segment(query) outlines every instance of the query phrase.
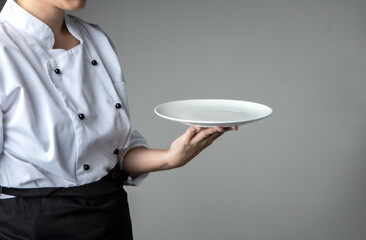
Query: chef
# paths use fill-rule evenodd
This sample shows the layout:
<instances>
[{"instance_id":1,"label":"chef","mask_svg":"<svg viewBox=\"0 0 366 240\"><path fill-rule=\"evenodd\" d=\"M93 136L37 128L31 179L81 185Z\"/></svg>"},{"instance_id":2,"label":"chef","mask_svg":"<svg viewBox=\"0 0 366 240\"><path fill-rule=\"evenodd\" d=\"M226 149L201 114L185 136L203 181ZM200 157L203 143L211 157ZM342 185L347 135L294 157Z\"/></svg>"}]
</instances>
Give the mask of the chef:
<instances>
[{"instance_id":1,"label":"chef","mask_svg":"<svg viewBox=\"0 0 366 240\"><path fill-rule=\"evenodd\" d=\"M183 166L225 132L236 128L223 128L219 126L211 128L189 127L186 132L176 139L167 150L149 149L145 140L138 132L131 129L124 79L113 44L100 28L65 13L66 11L83 9L87 0L8 0L0 14L0 239L33 239L37 240L72 239L132 239L132 231L127 196L122 185L138 185L151 172L171 169Z\"/></svg>"}]
</instances>

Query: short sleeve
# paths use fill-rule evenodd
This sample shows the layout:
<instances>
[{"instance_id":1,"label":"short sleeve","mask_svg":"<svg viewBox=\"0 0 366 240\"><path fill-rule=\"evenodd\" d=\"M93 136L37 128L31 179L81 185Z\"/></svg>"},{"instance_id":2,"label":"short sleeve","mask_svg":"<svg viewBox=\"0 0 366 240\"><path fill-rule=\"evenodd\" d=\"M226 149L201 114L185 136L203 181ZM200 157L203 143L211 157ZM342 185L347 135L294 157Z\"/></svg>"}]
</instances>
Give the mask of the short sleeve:
<instances>
[{"instance_id":1,"label":"short sleeve","mask_svg":"<svg viewBox=\"0 0 366 240\"><path fill-rule=\"evenodd\" d=\"M120 160L121 168L122 168L124 156L128 153L127 152L134 148L141 147L149 148L146 140L145 139L138 131L134 130L131 134L130 140L128 145L123 149L123 151L121 155L121 162ZM146 173L133 178L129 177L125 185L136 186L140 185L142 181L146 178L148 174Z\"/></svg>"}]
</instances>

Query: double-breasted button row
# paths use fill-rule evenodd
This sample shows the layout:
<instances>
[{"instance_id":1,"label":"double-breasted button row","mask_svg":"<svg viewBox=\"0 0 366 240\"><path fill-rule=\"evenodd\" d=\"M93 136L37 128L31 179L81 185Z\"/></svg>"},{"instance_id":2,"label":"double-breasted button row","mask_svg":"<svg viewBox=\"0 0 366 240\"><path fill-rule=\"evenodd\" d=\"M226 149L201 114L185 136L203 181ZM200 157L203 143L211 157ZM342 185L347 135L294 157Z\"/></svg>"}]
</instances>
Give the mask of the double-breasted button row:
<instances>
[{"instance_id":1,"label":"double-breasted button row","mask_svg":"<svg viewBox=\"0 0 366 240\"><path fill-rule=\"evenodd\" d=\"M81 113L79 113L78 116L80 120L84 120L85 118L85 114ZM116 109L120 109L122 106L122 104L120 103L116 103L115 106Z\"/></svg>"},{"instance_id":2,"label":"double-breasted button row","mask_svg":"<svg viewBox=\"0 0 366 240\"><path fill-rule=\"evenodd\" d=\"M61 70L59 68L55 68L57 69L54 69L54 71L57 75L61 74ZM97 60L92 60L90 63L94 66L98 65L98 64Z\"/></svg>"}]
</instances>

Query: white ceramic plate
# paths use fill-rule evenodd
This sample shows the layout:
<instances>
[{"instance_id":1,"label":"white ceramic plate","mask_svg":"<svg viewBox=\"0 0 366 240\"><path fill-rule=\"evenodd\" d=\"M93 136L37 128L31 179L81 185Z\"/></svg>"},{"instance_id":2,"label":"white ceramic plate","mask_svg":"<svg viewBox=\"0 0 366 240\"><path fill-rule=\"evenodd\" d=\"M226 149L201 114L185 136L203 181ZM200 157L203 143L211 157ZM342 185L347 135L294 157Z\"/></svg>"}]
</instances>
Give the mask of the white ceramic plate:
<instances>
[{"instance_id":1,"label":"white ceramic plate","mask_svg":"<svg viewBox=\"0 0 366 240\"><path fill-rule=\"evenodd\" d=\"M169 120L180 122L189 125L194 125L206 127L219 126L226 127L243 125L244 124L262 119L272 114L272 109L262 104L252 102L233 100L211 99L194 99L192 100L184 100L165 103L160 105L155 108L155 113L159 116Z\"/></svg>"}]
</instances>

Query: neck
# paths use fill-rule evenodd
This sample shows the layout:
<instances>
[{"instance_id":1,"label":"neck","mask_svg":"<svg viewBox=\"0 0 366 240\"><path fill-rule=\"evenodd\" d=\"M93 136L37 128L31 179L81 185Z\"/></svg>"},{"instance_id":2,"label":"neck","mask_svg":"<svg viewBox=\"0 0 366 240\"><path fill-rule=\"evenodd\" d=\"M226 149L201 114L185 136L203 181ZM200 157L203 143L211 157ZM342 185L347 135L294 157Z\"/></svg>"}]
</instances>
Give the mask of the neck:
<instances>
[{"instance_id":1,"label":"neck","mask_svg":"<svg viewBox=\"0 0 366 240\"><path fill-rule=\"evenodd\" d=\"M63 34L61 33L64 32L66 27L64 23L64 11L56 7L45 4L41 1L35 0L17 0L17 4L34 16L49 26L55 35Z\"/></svg>"}]
</instances>

